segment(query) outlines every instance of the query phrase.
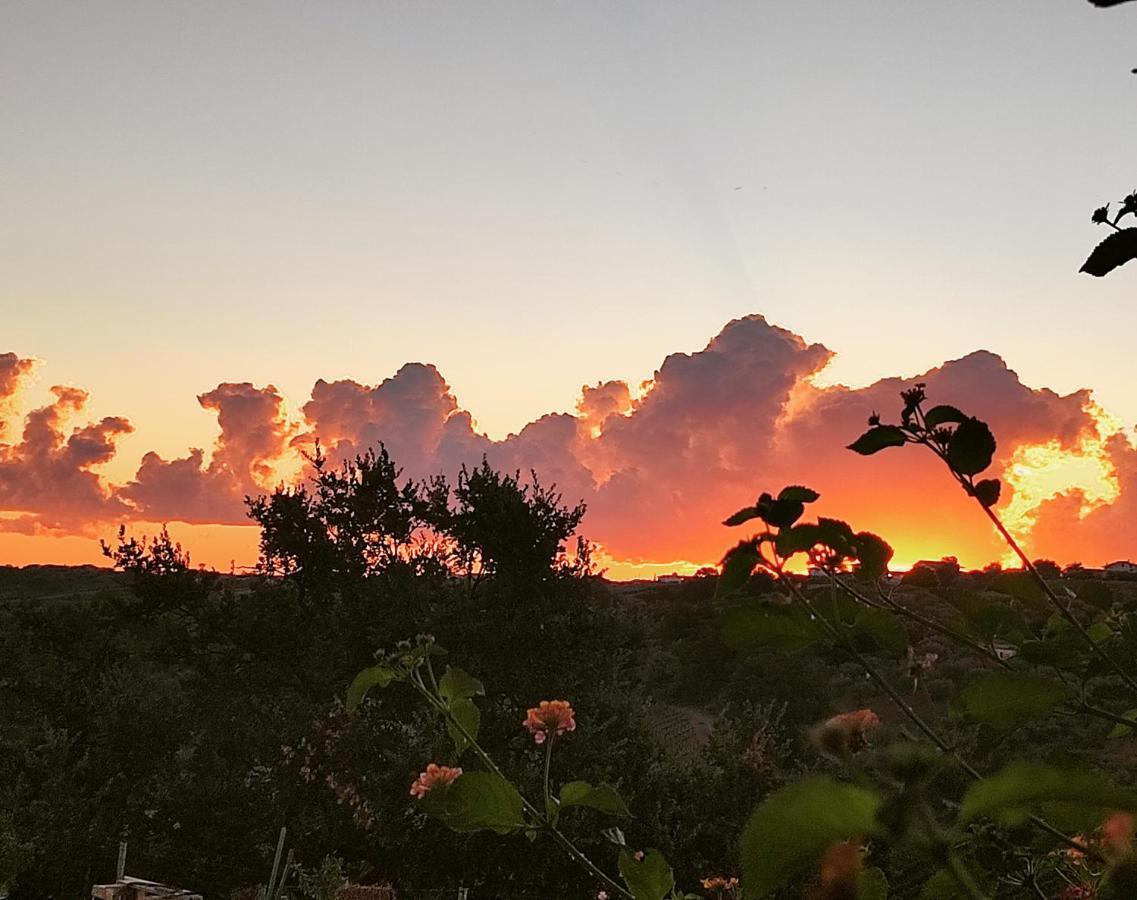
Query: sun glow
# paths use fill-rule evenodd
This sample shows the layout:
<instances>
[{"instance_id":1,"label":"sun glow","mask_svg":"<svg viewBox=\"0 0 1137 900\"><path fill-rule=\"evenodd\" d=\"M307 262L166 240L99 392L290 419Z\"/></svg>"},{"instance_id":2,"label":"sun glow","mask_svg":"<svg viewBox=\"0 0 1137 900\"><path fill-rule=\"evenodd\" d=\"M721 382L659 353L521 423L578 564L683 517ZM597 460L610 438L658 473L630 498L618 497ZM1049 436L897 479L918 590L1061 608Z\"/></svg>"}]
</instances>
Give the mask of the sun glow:
<instances>
[{"instance_id":1,"label":"sun glow","mask_svg":"<svg viewBox=\"0 0 1137 900\"><path fill-rule=\"evenodd\" d=\"M1041 444L1022 445L1016 448L1003 474L1004 481L1012 490L1012 499L999 511L1006 526L1016 537L1028 539L1043 503L1060 495L1075 493L1080 499L1079 518L1083 518L1094 509L1113 502L1120 496L1121 488L1106 445L1110 438L1124 431L1121 423L1096 404L1090 403L1084 409L1095 422L1095 428L1085 433L1073 447L1063 447L1057 438Z\"/></svg>"}]
</instances>

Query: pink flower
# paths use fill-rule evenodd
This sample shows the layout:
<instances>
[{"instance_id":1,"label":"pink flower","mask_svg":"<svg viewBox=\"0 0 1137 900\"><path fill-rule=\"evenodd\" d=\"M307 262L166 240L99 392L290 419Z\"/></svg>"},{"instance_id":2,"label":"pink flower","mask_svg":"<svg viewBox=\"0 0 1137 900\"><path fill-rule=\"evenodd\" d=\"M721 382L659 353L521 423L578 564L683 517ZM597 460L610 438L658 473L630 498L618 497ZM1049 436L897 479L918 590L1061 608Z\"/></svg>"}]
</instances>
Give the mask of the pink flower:
<instances>
[{"instance_id":1,"label":"pink flower","mask_svg":"<svg viewBox=\"0 0 1137 900\"><path fill-rule=\"evenodd\" d=\"M528 709L523 725L534 737L535 743L543 744L548 736L559 736L576 730L575 713L569 702L562 700L540 701L537 707Z\"/></svg>"},{"instance_id":2,"label":"pink flower","mask_svg":"<svg viewBox=\"0 0 1137 900\"><path fill-rule=\"evenodd\" d=\"M421 799L432 790L438 787L451 785L462 773L462 769L449 767L430 763L412 785L409 792L411 796Z\"/></svg>"},{"instance_id":3,"label":"pink flower","mask_svg":"<svg viewBox=\"0 0 1137 900\"><path fill-rule=\"evenodd\" d=\"M1133 848L1134 831L1137 824L1132 814L1125 812L1113 812L1102 825L1100 829L1102 847L1112 856L1126 856Z\"/></svg>"}]
</instances>

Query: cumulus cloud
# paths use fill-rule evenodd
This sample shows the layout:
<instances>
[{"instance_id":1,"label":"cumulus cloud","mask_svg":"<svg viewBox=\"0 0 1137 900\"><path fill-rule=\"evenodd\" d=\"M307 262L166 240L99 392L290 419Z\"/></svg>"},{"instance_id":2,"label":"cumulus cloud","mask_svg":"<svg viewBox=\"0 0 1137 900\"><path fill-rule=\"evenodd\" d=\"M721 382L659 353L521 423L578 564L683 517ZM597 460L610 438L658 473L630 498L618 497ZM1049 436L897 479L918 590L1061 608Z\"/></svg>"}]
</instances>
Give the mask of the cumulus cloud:
<instances>
[{"instance_id":1,"label":"cumulus cloud","mask_svg":"<svg viewBox=\"0 0 1137 900\"><path fill-rule=\"evenodd\" d=\"M151 521L177 520L195 524L240 524L246 521L244 498L272 488L279 468L292 460L294 453L291 446L299 427L288 418L283 397L273 385L262 388L246 383L224 383L197 398L203 408L217 413L220 433L207 464L202 448L192 448L187 456L167 461L153 451L144 455L133 481L119 488L116 494L131 504L137 517Z\"/></svg>"},{"instance_id":2,"label":"cumulus cloud","mask_svg":"<svg viewBox=\"0 0 1137 900\"><path fill-rule=\"evenodd\" d=\"M989 421L1000 441L994 472L1019 471L1005 491L1004 504L1014 503L1016 485L1023 490L1023 449L1043 447L1057 460L1082 458L1091 444L1115 492L1108 501L1088 500L1078 483L1067 483L1031 502L1030 549L1065 559L1126 555L1123 523L1137 521L1137 452L1125 437L1105 435L1087 390L1065 395L1026 386L998 355L982 350L910 378L885 378L863 388L819 387L814 382L834 354L754 315L731 322L699 352L670 354L648 381L634 389L620 380L583 386L574 414L548 414L497 442L481 433L435 366L410 362L376 386L351 380L317 381L297 420L291 419L276 388L227 383L199 397L202 406L217 413L220 434L211 453L196 449L173 461L147 453L132 482L109 489L88 471L113 451L113 437L129 424L115 419L77 430L64 442L56 422L65 410L78 410L72 395L60 392L53 406L28 416L20 459L45 442L75 470L91 477L89 515L226 524L244 521L243 497L263 491L318 440L335 462L383 442L409 477L420 478L479 462L484 454L497 468L537 472L544 484L556 483L568 502L582 499L590 506L583 530L614 559L714 561L735 537L719 524L724 516L762 491L805 482L823 493L817 511L884 534L896 544L900 560L952 552L981 563L1006 554L991 529L934 458L910 448L861 459L843 448L864 430L869 412L897 413L900 390L914 381L926 381L932 402L953 403ZM0 470L1 510L50 518L49 479L17 496ZM1058 539L1069 552L1049 551Z\"/></svg>"},{"instance_id":3,"label":"cumulus cloud","mask_svg":"<svg viewBox=\"0 0 1137 900\"><path fill-rule=\"evenodd\" d=\"M53 532L57 533L82 532L92 524L130 515L130 510L93 469L114 457L116 439L134 430L125 418L113 417L67 429L68 423L84 410L88 397L87 392L75 387L55 386L50 389L55 401L26 415L20 440L13 444L0 446L0 509L10 515L0 518L0 529L30 533Z\"/></svg>"},{"instance_id":4,"label":"cumulus cloud","mask_svg":"<svg viewBox=\"0 0 1137 900\"><path fill-rule=\"evenodd\" d=\"M4 439L9 428L10 418L15 411L22 386L37 364L34 359L18 357L14 352L0 354L0 440Z\"/></svg>"}]
</instances>

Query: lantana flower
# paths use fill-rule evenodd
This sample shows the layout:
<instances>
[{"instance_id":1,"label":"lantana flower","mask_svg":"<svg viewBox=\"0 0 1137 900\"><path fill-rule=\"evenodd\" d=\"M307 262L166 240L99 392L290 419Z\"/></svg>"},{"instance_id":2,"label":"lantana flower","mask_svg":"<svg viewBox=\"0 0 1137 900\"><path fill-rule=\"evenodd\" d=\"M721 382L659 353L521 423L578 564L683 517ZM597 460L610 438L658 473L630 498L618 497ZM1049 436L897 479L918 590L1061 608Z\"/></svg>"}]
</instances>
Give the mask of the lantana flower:
<instances>
[{"instance_id":1,"label":"lantana flower","mask_svg":"<svg viewBox=\"0 0 1137 900\"><path fill-rule=\"evenodd\" d=\"M727 895L733 896L738 886L739 882L737 877L726 878L722 876L713 876L701 880L701 885L705 891L715 891L715 896L721 898Z\"/></svg>"},{"instance_id":2,"label":"lantana flower","mask_svg":"<svg viewBox=\"0 0 1137 900\"><path fill-rule=\"evenodd\" d=\"M441 766L430 762L423 772L421 772L411 787L409 792L411 796L421 799L433 789L451 784L464 773L460 767Z\"/></svg>"},{"instance_id":3,"label":"lantana flower","mask_svg":"<svg viewBox=\"0 0 1137 900\"><path fill-rule=\"evenodd\" d=\"M528 709L526 718L522 724L533 736L536 744L543 744L550 735L556 737L576 730L575 713L568 701L562 700L540 701L537 707Z\"/></svg>"},{"instance_id":4,"label":"lantana flower","mask_svg":"<svg viewBox=\"0 0 1137 900\"><path fill-rule=\"evenodd\" d=\"M835 755L843 755L863 749L867 745L869 732L880 726L881 722L876 713L869 708L833 716L812 730L811 736L820 749Z\"/></svg>"},{"instance_id":5,"label":"lantana flower","mask_svg":"<svg viewBox=\"0 0 1137 900\"><path fill-rule=\"evenodd\" d=\"M1131 813L1118 811L1112 813L1100 827L1100 835L1102 847L1112 857L1119 857L1126 856L1133 851L1134 837L1134 832L1137 822Z\"/></svg>"}]
</instances>

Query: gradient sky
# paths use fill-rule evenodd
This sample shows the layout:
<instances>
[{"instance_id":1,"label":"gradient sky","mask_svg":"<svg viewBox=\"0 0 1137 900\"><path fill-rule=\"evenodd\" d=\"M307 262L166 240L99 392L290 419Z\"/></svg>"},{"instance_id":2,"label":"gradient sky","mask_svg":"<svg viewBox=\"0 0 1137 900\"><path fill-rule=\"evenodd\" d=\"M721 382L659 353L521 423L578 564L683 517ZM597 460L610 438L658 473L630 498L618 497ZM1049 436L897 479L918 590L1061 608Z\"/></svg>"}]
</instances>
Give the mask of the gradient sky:
<instances>
[{"instance_id":1,"label":"gradient sky","mask_svg":"<svg viewBox=\"0 0 1137 900\"><path fill-rule=\"evenodd\" d=\"M1137 422L1134 271L1095 281L1076 271L1100 233L1088 221L1093 207L1132 190L1137 7L1102 12L1079 0L596 3L264 2L0 2L0 349L44 360L39 387L64 381L89 388L93 415L124 415L136 425L107 472L128 476L148 448L170 456L213 442L217 420L193 399L222 380L273 383L299 404L317 377L379 382L408 360L436 363L483 431L500 438L549 409L570 410L584 381L648 378L666 352L699 350L729 319L755 312L838 352L822 380L862 386L884 375L913 374L981 347L999 352L1027 384L1068 392L1085 387L1125 424Z\"/></svg>"}]
</instances>

